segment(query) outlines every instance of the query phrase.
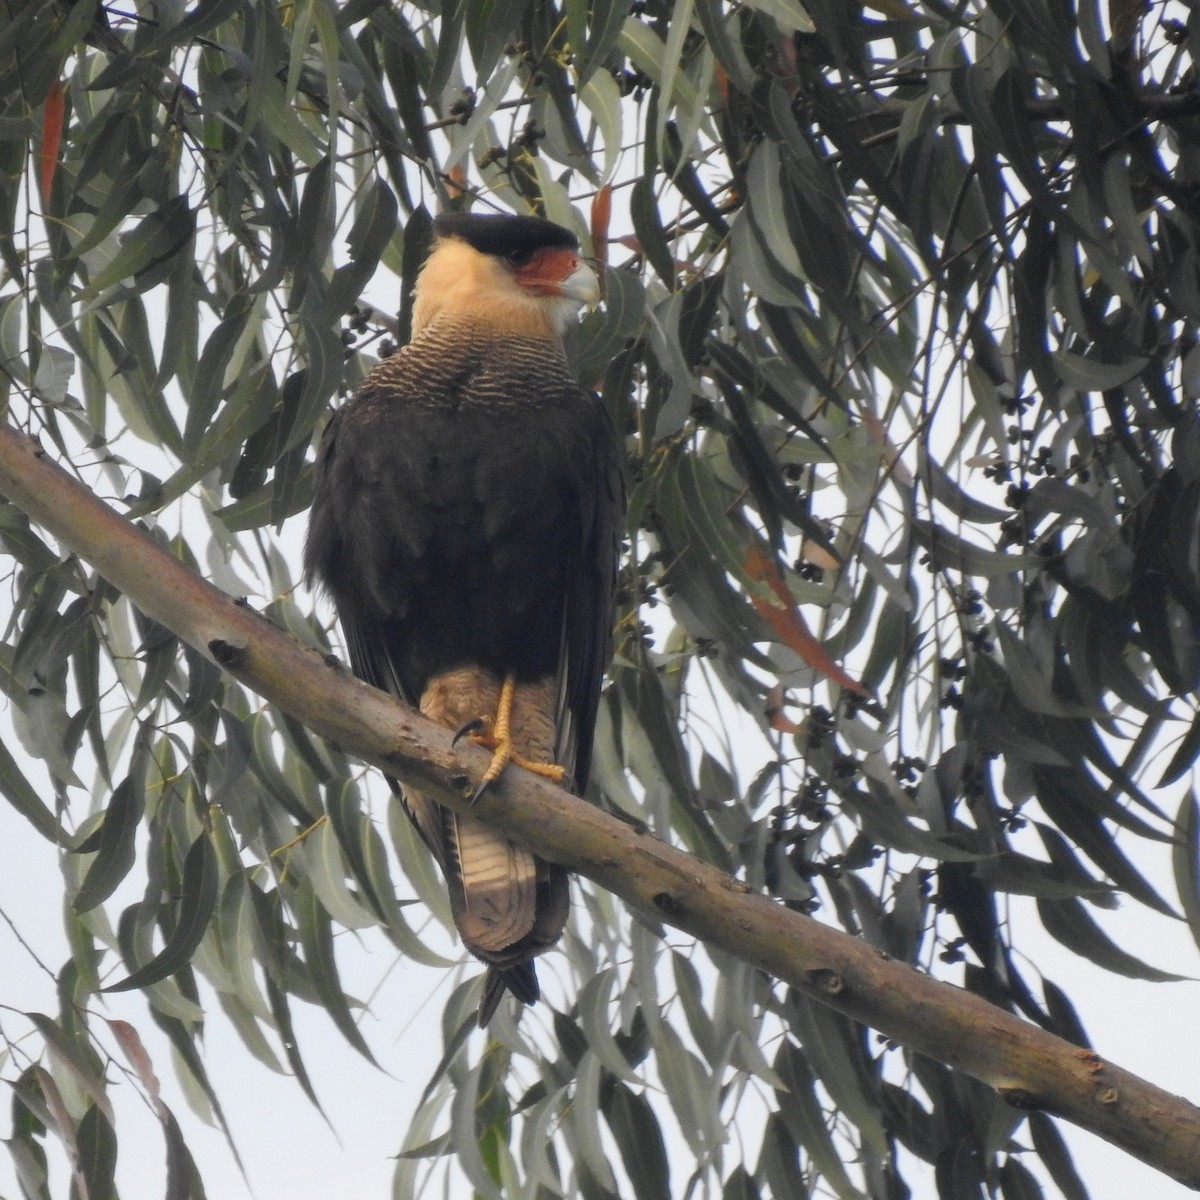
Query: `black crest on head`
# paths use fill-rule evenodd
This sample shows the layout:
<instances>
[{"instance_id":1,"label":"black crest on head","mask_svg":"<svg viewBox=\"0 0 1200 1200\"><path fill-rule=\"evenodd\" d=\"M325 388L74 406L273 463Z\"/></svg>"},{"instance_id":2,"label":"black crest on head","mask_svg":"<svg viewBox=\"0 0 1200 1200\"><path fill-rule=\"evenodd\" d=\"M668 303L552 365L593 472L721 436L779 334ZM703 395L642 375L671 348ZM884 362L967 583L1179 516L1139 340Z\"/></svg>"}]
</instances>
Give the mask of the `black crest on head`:
<instances>
[{"instance_id":1,"label":"black crest on head","mask_svg":"<svg viewBox=\"0 0 1200 1200\"><path fill-rule=\"evenodd\" d=\"M453 237L461 239L483 254L506 257L515 254L527 254L546 248L578 249L578 239L571 231L557 224L537 217L497 214L445 213L434 218L433 229L439 237Z\"/></svg>"}]
</instances>

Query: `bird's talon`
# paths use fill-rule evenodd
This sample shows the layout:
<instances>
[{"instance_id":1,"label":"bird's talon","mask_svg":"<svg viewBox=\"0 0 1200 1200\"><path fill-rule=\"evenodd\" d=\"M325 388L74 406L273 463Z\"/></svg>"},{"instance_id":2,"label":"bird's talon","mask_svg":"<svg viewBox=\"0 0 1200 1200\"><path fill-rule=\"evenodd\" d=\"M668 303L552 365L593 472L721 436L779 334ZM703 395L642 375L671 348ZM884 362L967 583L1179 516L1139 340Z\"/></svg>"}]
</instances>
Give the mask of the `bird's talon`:
<instances>
[{"instance_id":1,"label":"bird's talon","mask_svg":"<svg viewBox=\"0 0 1200 1200\"><path fill-rule=\"evenodd\" d=\"M482 796L488 786L490 781L481 781L472 794L468 803L468 809L473 808Z\"/></svg>"},{"instance_id":2,"label":"bird's talon","mask_svg":"<svg viewBox=\"0 0 1200 1200\"><path fill-rule=\"evenodd\" d=\"M480 717L467 722L456 732L452 740L452 747L456 745L464 736L472 736L479 733L485 729L487 723L484 718Z\"/></svg>"},{"instance_id":3,"label":"bird's talon","mask_svg":"<svg viewBox=\"0 0 1200 1200\"><path fill-rule=\"evenodd\" d=\"M475 804L485 791L502 773L506 765L515 758L512 742L507 738L502 739L491 736L480 735L472 738L493 750L492 758L471 799L471 806Z\"/></svg>"},{"instance_id":4,"label":"bird's talon","mask_svg":"<svg viewBox=\"0 0 1200 1200\"><path fill-rule=\"evenodd\" d=\"M558 764L531 760L517 751L511 735L512 710L516 687L515 677L509 674L503 681L494 720L490 722L480 721L469 723L459 734L471 732L471 740L493 752L487 769L470 802L475 803L491 783L499 777L510 762L561 785L566 777L566 769Z\"/></svg>"}]
</instances>

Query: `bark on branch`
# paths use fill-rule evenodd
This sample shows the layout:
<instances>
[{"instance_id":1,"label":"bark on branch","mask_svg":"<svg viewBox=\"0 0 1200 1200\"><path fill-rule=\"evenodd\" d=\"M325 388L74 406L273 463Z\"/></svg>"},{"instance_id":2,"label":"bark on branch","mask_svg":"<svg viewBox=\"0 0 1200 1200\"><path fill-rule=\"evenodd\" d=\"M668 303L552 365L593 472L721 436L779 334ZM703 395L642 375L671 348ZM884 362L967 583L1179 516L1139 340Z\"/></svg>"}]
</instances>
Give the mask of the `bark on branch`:
<instances>
[{"instance_id":1,"label":"bark on branch","mask_svg":"<svg viewBox=\"0 0 1200 1200\"><path fill-rule=\"evenodd\" d=\"M934 980L855 938L785 908L733 878L527 773L511 768L473 809L481 818L671 925L714 945L921 1054L986 1082L1017 1107L1045 1110L1085 1128L1185 1184L1200 1190L1200 1108L953 985ZM348 670L294 640L245 606L202 580L46 457L34 441L0 424L0 492L129 597L145 615L161 623L255 691L333 742L453 808L465 808L489 755L468 744L451 748L451 733L352 677Z\"/></svg>"}]
</instances>

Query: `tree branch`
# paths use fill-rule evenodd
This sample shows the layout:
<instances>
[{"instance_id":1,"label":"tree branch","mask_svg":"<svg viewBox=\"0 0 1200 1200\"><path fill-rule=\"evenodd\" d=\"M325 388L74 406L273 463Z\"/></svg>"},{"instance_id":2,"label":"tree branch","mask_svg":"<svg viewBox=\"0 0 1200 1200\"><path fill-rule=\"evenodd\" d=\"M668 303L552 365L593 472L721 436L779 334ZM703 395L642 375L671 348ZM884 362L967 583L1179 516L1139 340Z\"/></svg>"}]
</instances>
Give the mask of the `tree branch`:
<instances>
[{"instance_id":1,"label":"tree branch","mask_svg":"<svg viewBox=\"0 0 1200 1200\"><path fill-rule=\"evenodd\" d=\"M472 810L481 818L666 923L698 937L919 1053L984 1081L1019 1109L1043 1109L1085 1128L1185 1184L1200 1190L1200 1108L953 985L934 980L863 942L751 892L744 884L528 773L510 768ZM44 455L36 442L0 424L0 492L128 596L146 616L160 622L255 691L338 745L451 807L464 809L489 758L485 750L469 745L451 746L451 732L353 678L340 664L300 644L262 617L193 574L142 531L99 500Z\"/></svg>"}]
</instances>

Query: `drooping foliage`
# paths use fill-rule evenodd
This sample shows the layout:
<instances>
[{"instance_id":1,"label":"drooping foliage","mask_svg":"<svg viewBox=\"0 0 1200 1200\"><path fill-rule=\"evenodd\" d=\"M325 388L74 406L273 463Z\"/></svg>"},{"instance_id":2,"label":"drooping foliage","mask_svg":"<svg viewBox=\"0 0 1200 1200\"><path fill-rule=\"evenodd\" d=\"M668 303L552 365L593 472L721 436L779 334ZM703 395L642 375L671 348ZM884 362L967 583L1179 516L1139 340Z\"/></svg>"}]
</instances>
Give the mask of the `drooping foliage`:
<instances>
[{"instance_id":1,"label":"drooping foliage","mask_svg":"<svg viewBox=\"0 0 1200 1200\"><path fill-rule=\"evenodd\" d=\"M441 207L534 211L573 227L606 269L606 300L571 339L572 360L627 435L630 512L615 659L597 744L593 797L774 896L1081 1044L1088 1038L1048 956L1030 957L1013 913L1106 970L1151 982L1171 977L1104 929L1118 895L1162 921L1180 912L1200 938L1192 769L1200 744L1200 433L1196 415L1200 258L1200 106L1191 84L1199 25L1188 6L1019 0L446 2L7 0L0 15L0 368L7 417L180 556L302 638L336 649L328 607L296 588L314 442L331 408L407 330L410 289ZM48 1196L54 1130L83 1196L110 1196L122 1125L109 1100L110 1061L125 1062L164 1126L171 1197L203 1194L198 1170L133 1023L105 1020L105 989L136 990L174 1049L187 1092L222 1113L199 1043L205 1021L230 1020L251 1052L312 1090L292 1018L298 1001L320 1005L351 1047L370 1055L338 971L337 930L379 931L374 953L438 962L457 953L404 904L414 893L446 920L434 873L378 780L260 703L4 505L0 519L8 604L0 676L16 738L0 745L6 845L39 835L59 846L70 958L57 974L58 1012L2 1021L14 1117L8 1147L25 1196ZM480 1195L778 1196L901 1197L929 1163L939 1196L1085 1194L1052 1120L1007 1110L990 1091L857 1027L733 961L715 960L584 885L546 1004L470 1037L475 969L444 1008L445 1051L402 1148L396 1194L413 1196L439 1172L463 1173ZM1174 881L1145 872L1143 845L1170 847Z\"/></svg>"}]
</instances>

